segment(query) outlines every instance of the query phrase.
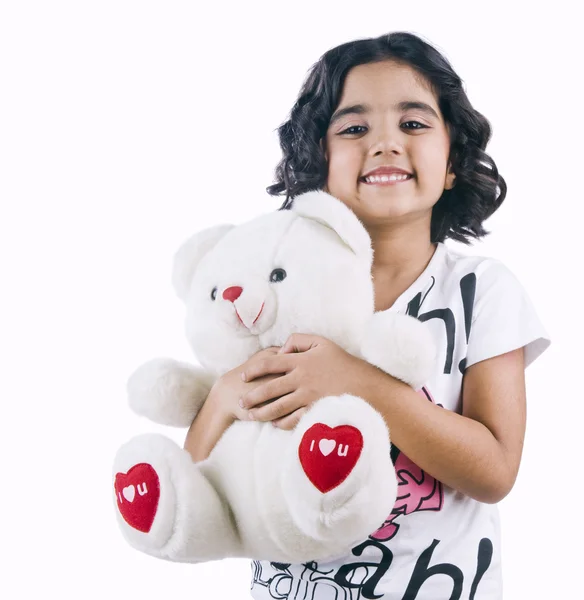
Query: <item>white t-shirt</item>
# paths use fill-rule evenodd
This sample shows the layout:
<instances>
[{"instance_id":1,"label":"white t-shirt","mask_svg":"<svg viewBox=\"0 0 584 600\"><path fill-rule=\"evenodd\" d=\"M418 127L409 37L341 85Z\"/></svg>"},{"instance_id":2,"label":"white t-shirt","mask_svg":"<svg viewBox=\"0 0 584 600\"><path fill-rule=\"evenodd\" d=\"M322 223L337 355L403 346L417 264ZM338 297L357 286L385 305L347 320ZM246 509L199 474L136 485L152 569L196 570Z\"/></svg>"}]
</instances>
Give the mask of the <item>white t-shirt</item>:
<instances>
[{"instance_id":1,"label":"white t-shirt","mask_svg":"<svg viewBox=\"0 0 584 600\"><path fill-rule=\"evenodd\" d=\"M284 599L293 600L355 600L379 598L386 600L498 600L502 597L499 519L497 506L481 503L449 488L423 472L395 447L392 453L399 483L398 499L392 513L381 528L355 547L346 558L332 562L314 562L296 565L253 561L251 592L253 598L260 600ZM434 335L439 349L436 371L422 392L428 399L446 409L461 413L462 375L465 367L524 346L526 366L533 362L551 343L522 285L501 262L493 259L461 254L441 243L424 272L397 300L390 310L412 315L427 323Z\"/></svg>"}]
</instances>

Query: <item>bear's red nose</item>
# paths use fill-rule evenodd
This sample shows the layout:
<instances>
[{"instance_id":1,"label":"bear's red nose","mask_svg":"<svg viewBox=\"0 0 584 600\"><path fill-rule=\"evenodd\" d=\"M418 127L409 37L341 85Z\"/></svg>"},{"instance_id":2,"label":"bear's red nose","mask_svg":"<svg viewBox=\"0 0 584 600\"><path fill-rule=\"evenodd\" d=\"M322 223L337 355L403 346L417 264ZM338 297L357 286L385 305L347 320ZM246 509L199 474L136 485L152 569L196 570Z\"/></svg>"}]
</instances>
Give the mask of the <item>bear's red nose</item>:
<instances>
[{"instance_id":1,"label":"bear's red nose","mask_svg":"<svg viewBox=\"0 0 584 600\"><path fill-rule=\"evenodd\" d=\"M237 286L233 286L226 289L223 293L223 298L232 302L233 302L239 298L243 291L242 287Z\"/></svg>"}]
</instances>

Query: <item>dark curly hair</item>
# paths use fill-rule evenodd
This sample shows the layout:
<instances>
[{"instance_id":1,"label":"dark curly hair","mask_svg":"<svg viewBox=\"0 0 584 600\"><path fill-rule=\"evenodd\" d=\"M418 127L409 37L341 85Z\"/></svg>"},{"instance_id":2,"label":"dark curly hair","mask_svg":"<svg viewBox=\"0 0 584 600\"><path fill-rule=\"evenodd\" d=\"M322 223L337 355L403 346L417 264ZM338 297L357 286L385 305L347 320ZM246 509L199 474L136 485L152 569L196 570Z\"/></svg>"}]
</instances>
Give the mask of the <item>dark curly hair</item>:
<instances>
[{"instance_id":1,"label":"dark curly hair","mask_svg":"<svg viewBox=\"0 0 584 600\"><path fill-rule=\"evenodd\" d=\"M463 88L462 81L439 51L415 35L407 32L394 32L375 38L362 39L343 44L329 50L311 68L288 120L277 129L283 156L275 171L275 183L266 188L270 195L287 195L281 209L289 208L294 197L309 190L322 189L326 182L328 168L320 141L326 134L330 120L340 101L345 79L350 69L359 65L387 60L393 60L411 67L429 83L434 93L450 134L450 162L457 181L451 190L445 190L433 209L431 224L431 242L443 242L447 237L470 245L470 238L478 239L490 233L483 228L483 222L497 210L505 198L507 187L494 162L485 150L491 135L491 127L487 119L473 108Z\"/></svg>"}]
</instances>

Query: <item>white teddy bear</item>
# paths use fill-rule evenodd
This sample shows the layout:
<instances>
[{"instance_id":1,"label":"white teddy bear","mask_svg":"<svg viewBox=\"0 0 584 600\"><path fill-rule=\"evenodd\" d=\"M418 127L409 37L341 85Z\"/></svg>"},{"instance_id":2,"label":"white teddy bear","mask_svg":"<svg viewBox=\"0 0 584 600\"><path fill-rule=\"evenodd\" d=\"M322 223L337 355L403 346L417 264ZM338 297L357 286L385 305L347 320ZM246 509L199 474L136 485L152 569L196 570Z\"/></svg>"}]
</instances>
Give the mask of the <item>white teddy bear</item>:
<instances>
[{"instance_id":1,"label":"white teddy bear","mask_svg":"<svg viewBox=\"0 0 584 600\"><path fill-rule=\"evenodd\" d=\"M397 481L391 460L388 431L382 416L361 398L345 394L316 401L292 431L281 430L268 423L236 421L222 436L207 460L195 464L188 453L165 436L154 434L138 435L119 449L114 462L114 488L118 522L128 542L140 551L165 559L193 563L234 556L294 563L338 557L381 526L396 501ZM275 211L238 226L218 226L200 232L187 241L174 256L173 285L186 306L186 335L202 368L169 359L155 359L140 367L128 381L129 403L136 412L160 424L189 427L216 379L266 347L283 345L293 332L320 335L419 390L432 372L434 360L433 342L425 326L415 318L388 311L374 313L371 240L363 225L348 207L323 191L311 191L296 197L290 210Z\"/></svg>"}]
</instances>

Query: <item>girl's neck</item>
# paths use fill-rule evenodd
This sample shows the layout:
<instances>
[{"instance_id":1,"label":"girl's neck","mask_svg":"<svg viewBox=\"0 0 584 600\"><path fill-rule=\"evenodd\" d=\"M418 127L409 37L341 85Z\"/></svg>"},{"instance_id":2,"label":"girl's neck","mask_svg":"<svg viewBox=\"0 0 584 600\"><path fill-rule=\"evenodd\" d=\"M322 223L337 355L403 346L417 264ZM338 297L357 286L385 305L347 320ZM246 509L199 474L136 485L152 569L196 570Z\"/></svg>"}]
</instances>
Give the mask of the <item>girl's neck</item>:
<instances>
[{"instance_id":1,"label":"girl's neck","mask_svg":"<svg viewBox=\"0 0 584 600\"><path fill-rule=\"evenodd\" d=\"M428 230L418 232L405 229L391 231L374 229L369 231L372 241L374 252L372 274L375 290L375 311L384 310L391 307L397 298L413 284L426 268L434 254L437 246L431 242Z\"/></svg>"}]
</instances>

